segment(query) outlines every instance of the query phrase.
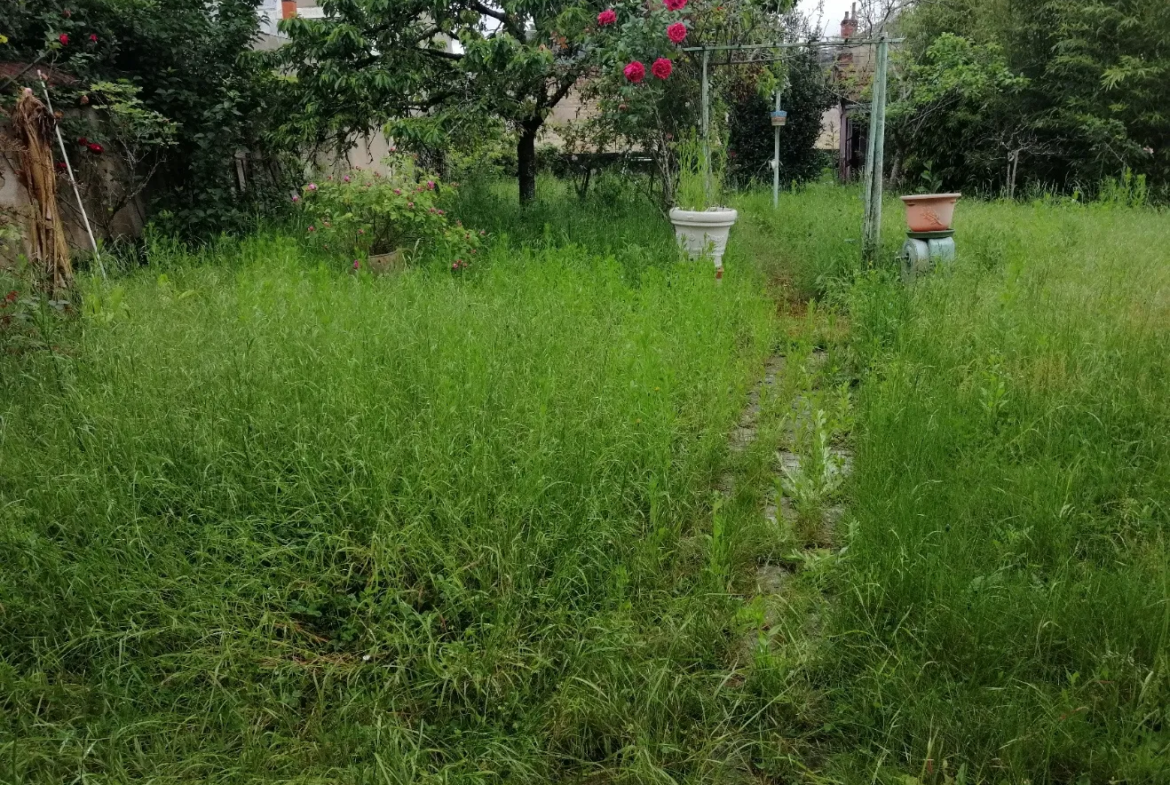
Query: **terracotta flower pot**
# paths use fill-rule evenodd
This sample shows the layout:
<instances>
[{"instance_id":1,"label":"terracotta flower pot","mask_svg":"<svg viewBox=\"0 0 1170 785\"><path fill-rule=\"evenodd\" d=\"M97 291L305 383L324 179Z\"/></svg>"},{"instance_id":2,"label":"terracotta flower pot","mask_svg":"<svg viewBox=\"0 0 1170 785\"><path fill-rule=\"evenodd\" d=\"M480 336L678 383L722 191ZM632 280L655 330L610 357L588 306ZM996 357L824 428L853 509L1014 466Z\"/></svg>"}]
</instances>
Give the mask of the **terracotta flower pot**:
<instances>
[{"instance_id":1,"label":"terracotta flower pot","mask_svg":"<svg viewBox=\"0 0 1170 785\"><path fill-rule=\"evenodd\" d=\"M956 203L962 197L958 192L949 194L929 194L900 197L905 204L907 224L912 232L930 232L951 230Z\"/></svg>"}]
</instances>

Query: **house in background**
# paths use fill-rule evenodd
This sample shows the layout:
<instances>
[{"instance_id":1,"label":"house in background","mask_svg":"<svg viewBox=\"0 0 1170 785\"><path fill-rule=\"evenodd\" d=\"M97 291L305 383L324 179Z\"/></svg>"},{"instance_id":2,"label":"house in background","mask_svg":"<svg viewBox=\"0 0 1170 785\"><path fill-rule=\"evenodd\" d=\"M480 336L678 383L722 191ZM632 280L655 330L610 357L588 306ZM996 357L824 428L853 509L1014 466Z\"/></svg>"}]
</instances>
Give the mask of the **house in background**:
<instances>
[{"instance_id":1,"label":"house in background","mask_svg":"<svg viewBox=\"0 0 1170 785\"><path fill-rule=\"evenodd\" d=\"M876 59L876 48L872 45L857 45L850 43L878 36L881 32L871 27L861 30L857 3L853 3L852 12L848 11L841 23L839 36L829 39L838 45L821 49L821 65L829 71L829 83L837 98L837 104L825 111L822 118L822 132L816 143L817 149L837 154L838 179L844 183L855 180L864 169L868 141L869 101L863 99L873 79Z\"/></svg>"}]
</instances>

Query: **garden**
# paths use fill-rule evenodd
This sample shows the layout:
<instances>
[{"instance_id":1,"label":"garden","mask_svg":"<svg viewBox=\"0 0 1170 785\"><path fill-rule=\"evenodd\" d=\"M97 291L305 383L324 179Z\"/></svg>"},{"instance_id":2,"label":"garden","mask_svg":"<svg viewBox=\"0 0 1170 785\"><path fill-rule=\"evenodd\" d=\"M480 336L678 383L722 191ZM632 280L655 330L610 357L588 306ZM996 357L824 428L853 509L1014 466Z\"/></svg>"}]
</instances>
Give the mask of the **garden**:
<instances>
[{"instance_id":1,"label":"garden","mask_svg":"<svg viewBox=\"0 0 1170 785\"><path fill-rule=\"evenodd\" d=\"M72 157L82 202L101 211L95 255L75 242L68 284L28 253L0 269L0 781L19 783L773 783L918 785L1156 783L1170 782L1170 238L1163 148L1143 150L1165 121L1107 107L1150 90L1159 61L1104 64L1116 84L1096 97L1112 121L1091 123L1090 88L1073 85L1040 109L1025 25L954 1L901 8L885 32L906 38L892 55L885 194L839 180L814 148L823 113L847 91L863 106L874 89L806 47L706 71L690 46L800 39L802 15L785 3L405 3L394 23L375 0L333 5L334 20L288 19L283 48L227 62L243 15L202 16L191 5L152 42L135 39L160 20L142 5L133 31L118 0L22 15L9 43L41 52L47 30L56 67L92 81L49 80L62 106L86 96L106 120L63 112ZM951 254L909 261L903 195L959 191ZM596 112L555 151L538 145L548 101L571 87L592 101ZM368 123L390 130L395 145L375 167L321 153ZM203 26L189 39L199 80L163 67L169 86L112 77L172 55L182 25ZM678 213L735 215L721 259L710 234L680 246ZM146 214L140 237L115 239L101 227L126 208ZM137 155L136 181L91 180L110 157ZM1078 8L1054 8L1058 35L1088 40ZM464 43L366 59L441 34ZM58 202L70 204L74 172L55 172ZM868 255L862 221L877 213L878 246ZM20 224L1 224L0 244L20 246ZM773 132L777 93L789 117ZM266 157L231 158L237 143ZM710 79L710 120L698 98Z\"/></svg>"}]
</instances>

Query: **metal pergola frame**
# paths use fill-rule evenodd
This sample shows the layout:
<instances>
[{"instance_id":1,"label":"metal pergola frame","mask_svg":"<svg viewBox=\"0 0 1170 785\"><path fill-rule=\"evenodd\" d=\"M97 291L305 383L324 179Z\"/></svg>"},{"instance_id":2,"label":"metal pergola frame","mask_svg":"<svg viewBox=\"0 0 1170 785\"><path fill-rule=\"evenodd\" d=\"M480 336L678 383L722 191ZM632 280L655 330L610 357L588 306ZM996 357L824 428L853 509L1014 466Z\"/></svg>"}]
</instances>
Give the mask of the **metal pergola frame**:
<instances>
[{"instance_id":1,"label":"metal pergola frame","mask_svg":"<svg viewBox=\"0 0 1170 785\"><path fill-rule=\"evenodd\" d=\"M733 52L775 51L789 49L855 48L865 46L877 46L877 53L873 85L865 175L865 208L862 233L862 254L865 261L870 264L876 259L881 240L884 157L884 145L889 45L902 43L905 39L900 38L892 39L884 34L879 38L833 41L784 42L768 44L745 44L687 47L682 50L689 53L701 53L701 133L704 157L704 174L707 193L711 193L709 68L713 65L738 65L781 61L787 58L780 56L733 61ZM777 127L773 191L774 204L778 203L779 173L778 148L780 131ZM711 63L711 52L729 52L726 62ZM779 92L776 99L779 108Z\"/></svg>"}]
</instances>

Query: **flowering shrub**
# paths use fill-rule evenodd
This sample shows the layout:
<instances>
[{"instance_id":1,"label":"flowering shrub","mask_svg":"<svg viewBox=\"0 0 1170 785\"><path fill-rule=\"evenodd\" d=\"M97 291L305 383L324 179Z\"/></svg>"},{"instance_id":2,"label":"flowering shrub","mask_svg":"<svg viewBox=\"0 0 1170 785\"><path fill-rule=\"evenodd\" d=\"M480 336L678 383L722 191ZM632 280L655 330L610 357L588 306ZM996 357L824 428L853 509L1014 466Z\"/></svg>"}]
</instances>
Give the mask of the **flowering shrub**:
<instances>
[{"instance_id":1,"label":"flowering shrub","mask_svg":"<svg viewBox=\"0 0 1170 785\"><path fill-rule=\"evenodd\" d=\"M361 269L360 259L383 254L401 253L410 258L427 257L440 259L447 263L475 258L481 245L481 236L462 227L460 222L451 220L441 205L440 192L453 189L454 185L442 185L434 179L415 182L408 168L401 176L387 177L361 170L354 170L341 177L305 184L299 197L294 199L304 212L309 222L306 233L310 241L330 253L354 260L354 269Z\"/></svg>"},{"instance_id":2,"label":"flowering shrub","mask_svg":"<svg viewBox=\"0 0 1170 785\"><path fill-rule=\"evenodd\" d=\"M652 187L664 208L674 205L679 182L686 174L678 142L700 123L701 60L685 49L702 44L741 42L748 44L775 42L791 36L780 15L793 6L791 0L766 4L753 0L719 0L710 3L693 0L604 0L607 13L589 28L599 66L597 74L582 87L582 97L597 106L596 114L582 122L593 145L636 148L653 161L656 174ZM721 64L708 70L709 95L721 102L733 86L770 97L787 67L785 62ZM727 115L718 103L710 126L709 145L713 166L725 155Z\"/></svg>"},{"instance_id":3,"label":"flowering shrub","mask_svg":"<svg viewBox=\"0 0 1170 785\"><path fill-rule=\"evenodd\" d=\"M643 61L651 62L650 73L659 80L667 80L673 72L673 58L678 57L678 47L686 40L689 24L678 15L687 7L687 0L664 0L648 3L625 0L601 12L597 17L599 48L604 67L619 66L626 82L631 85L639 85L644 81L647 69Z\"/></svg>"}]
</instances>

